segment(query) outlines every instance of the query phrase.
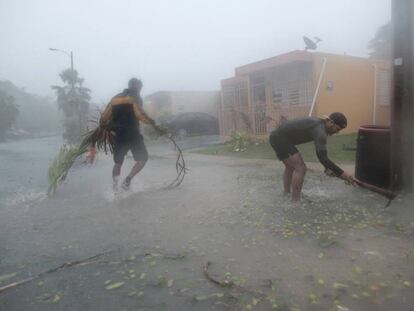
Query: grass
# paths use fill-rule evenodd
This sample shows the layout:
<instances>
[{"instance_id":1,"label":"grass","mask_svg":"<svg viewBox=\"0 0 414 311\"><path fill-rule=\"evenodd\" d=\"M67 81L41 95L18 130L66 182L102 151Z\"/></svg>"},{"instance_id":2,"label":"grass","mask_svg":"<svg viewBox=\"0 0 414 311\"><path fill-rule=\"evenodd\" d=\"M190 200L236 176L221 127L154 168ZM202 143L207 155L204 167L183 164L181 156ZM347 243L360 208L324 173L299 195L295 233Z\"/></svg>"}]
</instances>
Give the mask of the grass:
<instances>
[{"instance_id":1,"label":"grass","mask_svg":"<svg viewBox=\"0 0 414 311\"><path fill-rule=\"evenodd\" d=\"M209 146L205 148L194 151L192 152L207 155L214 155L229 156L245 158L270 159L276 159L276 155L268 142L263 142L250 143L246 150L237 152L234 151L232 144L227 143ZM345 145L356 145L357 134L345 134L343 135L336 135L328 138L328 155L331 160L338 163L353 163L355 160L355 151L351 150L346 150L342 147ZM297 146L305 161L310 162L318 162L313 142Z\"/></svg>"}]
</instances>

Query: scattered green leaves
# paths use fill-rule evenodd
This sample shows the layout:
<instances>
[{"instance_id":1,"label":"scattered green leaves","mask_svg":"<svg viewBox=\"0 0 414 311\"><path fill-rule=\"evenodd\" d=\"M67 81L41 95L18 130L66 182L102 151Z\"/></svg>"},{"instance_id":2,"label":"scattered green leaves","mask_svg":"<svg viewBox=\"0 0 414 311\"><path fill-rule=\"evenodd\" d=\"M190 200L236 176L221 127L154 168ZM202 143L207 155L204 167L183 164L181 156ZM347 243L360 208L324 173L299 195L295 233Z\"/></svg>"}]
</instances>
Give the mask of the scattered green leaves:
<instances>
[{"instance_id":1,"label":"scattered green leaves","mask_svg":"<svg viewBox=\"0 0 414 311\"><path fill-rule=\"evenodd\" d=\"M106 286L105 289L107 290L111 290L116 289L121 287L126 283L124 282L117 282Z\"/></svg>"}]
</instances>

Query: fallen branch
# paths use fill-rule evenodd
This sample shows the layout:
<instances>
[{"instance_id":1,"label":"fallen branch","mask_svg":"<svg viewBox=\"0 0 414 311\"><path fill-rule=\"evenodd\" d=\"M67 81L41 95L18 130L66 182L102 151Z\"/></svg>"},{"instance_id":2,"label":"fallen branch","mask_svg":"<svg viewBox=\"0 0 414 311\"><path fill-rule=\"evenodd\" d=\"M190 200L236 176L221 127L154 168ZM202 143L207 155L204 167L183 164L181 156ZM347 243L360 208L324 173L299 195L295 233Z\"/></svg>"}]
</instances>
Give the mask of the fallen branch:
<instances>
[{"instance_id":1,"label":"fallen branch","mask_svg":"<svg viewBox=\"0 0 414 311\"><path fill-rule=\"evenodd\" d=\"M145 253L141 255L137 255L140 257L140 256L145 257L160 257L164 259L175 260L183 259L187 257L186 256L185 254L171 254L153 253Z\"/></svg>"},{"instance_id":2,"label":"fallen branch","mask_svg":"<svg viewBox=\"0 0 414 311\"><path fill-rule=\"evenodd\" d=\"M187 170L185 162L181 148L180 148L176 142L172 137L172 135L167 135L166 137L173 143L174 147L177 152L176 169L177 175L175 179L168 185L163 188L165 189L169 189L177 187L181 184L184 179Z\"/></svg>"},{"instance_id":3,"label":"fallen branch","mask_svg":"<svg viewBox=\"0 0 414 311\"><path fill-rule=\"evenodd\" d=\"M234 284L233 282L223 282L215 279L211 276L209 275L208 270L208 269L211 264L211 262L207 262L204 266L203 269L203 273L208 280L217 285L223 287L231 288Z\"/></svg>"},{"instance_id":4,"label":"fallen branch","mask_svg":"<svg viewBox=\"0 0 414 311\"><path fill-rule=\"evenodd\" d=\"M395 192L385 189L378 187L368 183L362 181L356 178L353 178L355 184L364 189L366 189L381 195L387 198L388 202L385 207L386 208L390 205L392 201L397 195ZM325 174L332 177L335 174L329 169L325 169ZM351 183L345 182L349 184Z\"/></svg>"},{"instance_id":5,"label":"fallen branch","mask_svg":"<svg viewBox=\"0 0 414 311\"><path fill-rule=\"evenodd\" d=\"M173 260L178 260L185 259L186 257L186 255L182 254L171 254L169 255L164 255L163 258Z\"/></svg>"},{"instance_id":6,"label":"fallen branch","mask_svg":"<svg viewBox=\"0 0 414 311\"><path fill-rule=\"evenodd\" d=\"M252 290L249 289L236 284L232 281L220 281L216 279L215 279L208 273L208 269L211 264L211 262L207 262L203 267L203 273L206 278L213 283L221 287L228 288L236 290L240 292L244 292L249 293L260 296L265 296L263 293Z\"/></svg>"},{"instance_id":7,"label":"fallen branch","mask_svg":"<svg viewBox=\"0 0 414 311\"><path fill-rule=\"evenodd\" d=\"M35 279L37 277L31 277L19 281L8 284L4 286L0 287L0 293L9 289L14 288L18 286L29 282Z\"/></svg>"},{"instance_id":8,"label":"fallen branch","mask_svg":"<svg viewBox=\"0 0 414 311\"><path fill-rule=\"evenodd\" d=\"M354 181L355 179L356 184L362 188L367 189L371 191L379 194L389 199L389 200L393 200L396 196L396 194L388 190L380 188L375 186L361 181L355 178Z\"/></svg>"},{"instance_id":9,"label":"fallen branch","mask_svg":"<svg viewBox=\"0 0 414 311\"><path fill-rule=\"evenodd\" d=\"M113 154L114 137L112 133L108 128L101 124L96 120L89 120L89 122L95 123L97 127L84 134L84 138L80 144L75 146L63 145L58 154L53 161L48 170L48 180L49 184L48 191L48 196L51 197L55 194L57 188L66 178L75 161L82 156L87 153L86 160L84 163L88 162L92 164L95 159L97 150L103 150L107 154L109 150Z\"/></svg>"},{"instance_id":10,"label":"fallen branch","mask_svg":"<svg viewBox=\"0 0 414 311\"><path fill-rule=\"evenodd\" d=\"M78 266L89 264L96 262L96 260L92 261L92 260L102 256L110 252L104 252L87 258L82 260L67 262L59 266L40 273L32 277L27 278L19 281L8 284L4 286L0 287L0 293L4 292L5 291L30 282L47 274L55 272L69 267Z\"/></svg>"}]
</instances>

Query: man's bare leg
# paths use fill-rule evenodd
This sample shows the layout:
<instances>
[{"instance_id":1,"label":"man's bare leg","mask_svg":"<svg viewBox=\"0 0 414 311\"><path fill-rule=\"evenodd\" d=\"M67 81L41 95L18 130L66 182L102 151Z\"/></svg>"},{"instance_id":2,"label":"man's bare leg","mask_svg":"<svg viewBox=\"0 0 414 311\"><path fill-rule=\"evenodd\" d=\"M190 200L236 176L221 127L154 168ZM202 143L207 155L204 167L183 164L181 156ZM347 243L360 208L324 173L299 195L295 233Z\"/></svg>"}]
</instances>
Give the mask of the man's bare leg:
<instances>
[{"instance_id":1,"label":"man's bare leg","mask_svg":"<svg viewBox=\"0 0 414 311\"><path fill-rule=\"evenodd\" d=\"M128 176L126 177L129 178L131 180L140 172L145 165L146 163L146 161L137 161L132 168Z\"/></svg>"},{"instance_id":2,"label":"man's bare leg","mask_svg":"<svg viewBox=\"0 0 414 311\"><path fill-rule=\"evenodd\" d=\"M301 197L301 194L304 178L307 169L302 157L299 153L295 153L295 154L284 160L283 161L286 167L292 168L293 166L293 171L291 179L292 195L292 201L295 202L300 201Z\"/></svg>"},{"instance_id":3,"label":"man's bare leg","mask_svg":"<svg viewBox=\"0 0 414 311\"><path fill-rule=\"evenodd\" d=\"M128 189L130 185L131 180L142 170L145 165L147 161L136 161L129 174L125 179L122 185L124 189Z\"/></svg>"},{"instance_id":4,"label":"man's bare leg","mask_svg":"<svg viewBox=\"0 0 414 311\"><path fill-rule=\"evenodd\" d=\"M284 191L284 195L289 194L291 193L292 177L292 176L294 169L293 167L287 166L285 163L285 168L283 177Z\"/></svg>"},{"instance_id":5,"label":"man's bare leg","mask_svg":"<svg viewBox=\"0 0 414 311\"><path fill-rule=\"evenodd\" d=\"M118 186L119 178L121 171L121 164L117 164L115 163L113 167L112 173L113 185L113 189L114 191L118 191Z\"/></svg>"}]
</instances>

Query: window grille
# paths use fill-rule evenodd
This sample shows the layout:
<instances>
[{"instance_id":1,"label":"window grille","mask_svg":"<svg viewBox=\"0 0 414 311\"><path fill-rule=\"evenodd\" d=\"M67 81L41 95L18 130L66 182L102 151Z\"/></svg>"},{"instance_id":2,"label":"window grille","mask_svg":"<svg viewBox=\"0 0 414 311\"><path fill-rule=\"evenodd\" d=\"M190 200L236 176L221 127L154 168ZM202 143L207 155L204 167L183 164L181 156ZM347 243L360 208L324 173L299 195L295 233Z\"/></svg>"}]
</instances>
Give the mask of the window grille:
<instances>
[{"instance_id":1,"label":"window grille","mask_svg":"<svg viewBox=\"0 0 414 311\"><path fill-rule=\"evenodd\" d=\"M227 88L223 88L223 108L227 108L234 107L235 105L236 100L235 91L234 87L225 87Z\"/></svg>"},{"instance_id":2,"label":"window grille","mask_svg":"<svg viewBox=\"0 0 414 311\"><path fill-rule=\"evenodd\" d=\"M281 107L293 105L294 106L306 106L311 104L312 98L312 90L311 67L309 64L294 64L281 67L278 67L273 70L272 77L272 87L273 105L276 107Z\"/></svg>"}]
</instances>

